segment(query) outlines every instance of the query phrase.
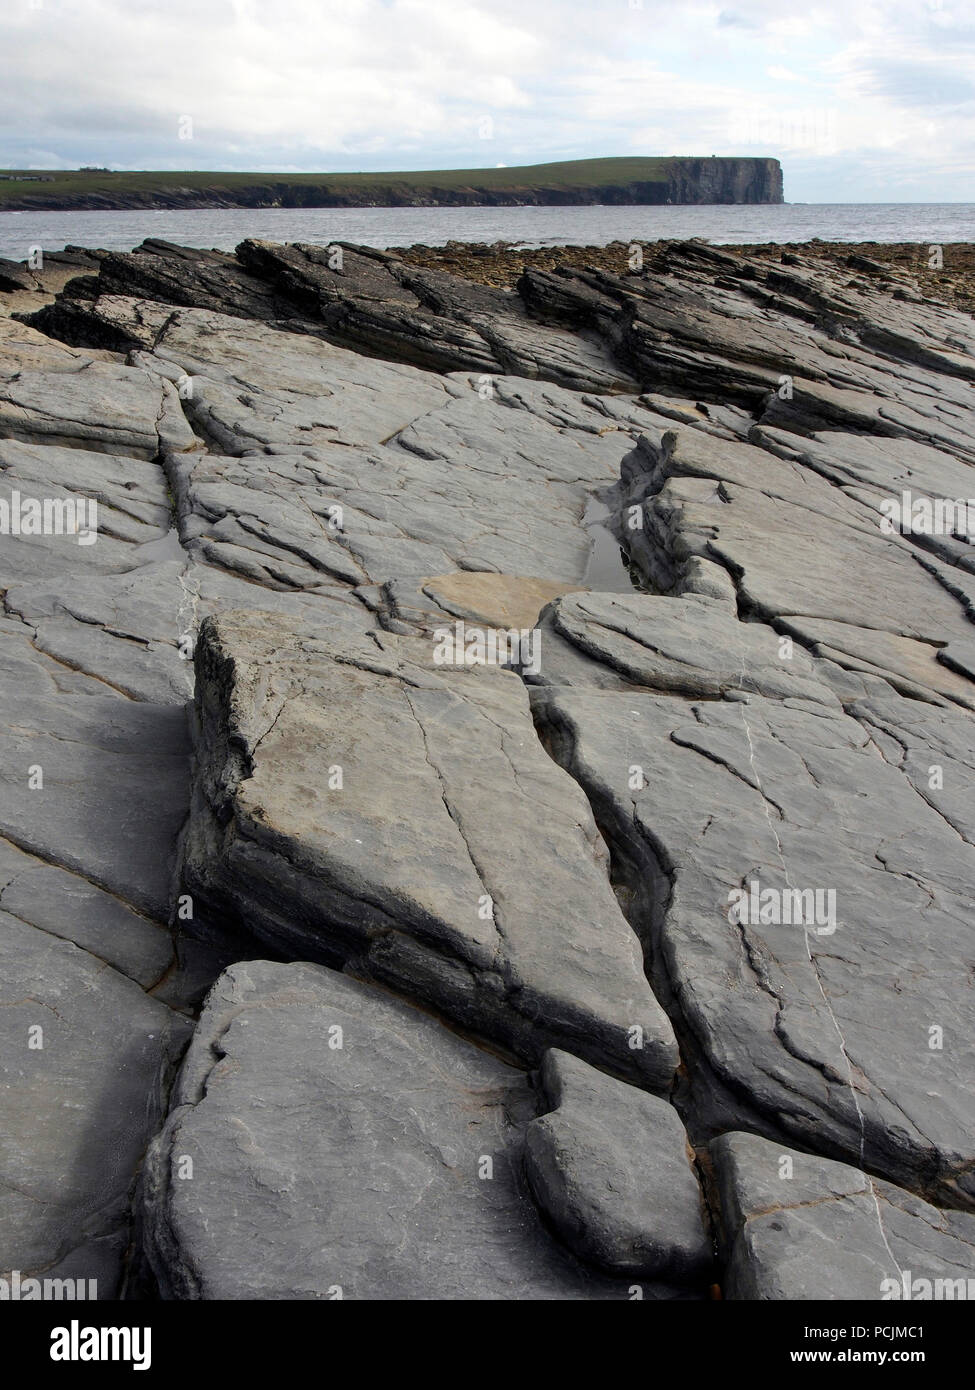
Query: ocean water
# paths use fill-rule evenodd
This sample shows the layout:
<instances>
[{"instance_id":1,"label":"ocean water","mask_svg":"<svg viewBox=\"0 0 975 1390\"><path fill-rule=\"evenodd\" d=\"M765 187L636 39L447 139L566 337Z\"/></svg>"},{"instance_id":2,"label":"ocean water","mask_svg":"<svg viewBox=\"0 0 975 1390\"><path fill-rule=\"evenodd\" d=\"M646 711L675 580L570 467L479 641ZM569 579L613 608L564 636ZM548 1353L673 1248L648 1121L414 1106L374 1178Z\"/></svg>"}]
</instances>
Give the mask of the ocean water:
<instances>
[{"instance_id":1,"label":"ocean water","mask_svg":"<svg viewBox=\"0 0 975 1390\"><path fill-rule=\"evenodd\" d=\"M808 204L533 208L529 207L172 210L166 211L0 212L0 257L25 260L33 247L56 252L68 244L112 250L130 250L150 236L189 246L231 250L245 237L326 245L334 241L347 241L381 248L421 243L439 246L449 240L476 242L504 241L533 246L569 244L602 245L612 242L701 237L717 244L808 241L814 238L830 241L916 242L926 244L975 241L975 204Z\"/></svg>"}]
</instances>

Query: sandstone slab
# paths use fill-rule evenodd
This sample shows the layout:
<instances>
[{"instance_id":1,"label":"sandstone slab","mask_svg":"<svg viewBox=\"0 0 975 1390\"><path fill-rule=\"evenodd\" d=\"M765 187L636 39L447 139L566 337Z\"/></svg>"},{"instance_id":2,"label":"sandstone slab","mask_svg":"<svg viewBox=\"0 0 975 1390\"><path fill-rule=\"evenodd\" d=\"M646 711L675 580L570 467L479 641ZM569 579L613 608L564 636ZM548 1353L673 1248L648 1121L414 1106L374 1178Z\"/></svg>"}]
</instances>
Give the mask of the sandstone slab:
<instances>
[{"instance_id":1,"label":"sandstone slab","mask_svg":"<svg viewBox=\"0 0 975 1390\"><path fill-rule=\"evenodd\" d=\"M190 1299L548 1300L630 1298L629 1282L609 1279L585 1268L547 1234L535 1210L522 1171L523 1129L536 1107L524 1075L390 996L320 966L239 962L216 982L184 1065L166 1126L149 1151L144 1184L144 1218L149 1258L163 1297ZM648 1285L645 1297L674 1296L674 1286Z\"/></svg>"},{"instance_id":2,"label":"sandstone slab","mask_svg":"<svg viewBox=\"0 0 975 1390\"><path fill-rule=\"evenodd\" d=\"M869 1176L855 1167L783 1148L749 1134L733 1133L721 1136L710 1145L720 1193L724 1256L727 1262L723 1295L736 1300L792 1301L801 1300L903 1301L968 1298L975 1281L975 1215L940 1210L910 1193Z\"/></svg>"},{"instance_id":3,"label":"sandstone slab","mask_svg":"<svg viewBox=\"0 0 975 1390\"><path fill-rule=\"evenodd\" d=\"M527 1176L538 1201L571 1248L595 1265L617 1276L646 1276L691 1284L704 1282L712 1261L711 1243L705 1222L703 1198L692 1167L688 1142L677 1112L667 1102L608 1077L568 1054L553 1050L544 1057L541 1080L552 1111L530 1122L526 1136Z\"/></svg>"},{"instance_id":4,"label":"sandstone slab","mask_svg":"<svg viewBox=\"0 0 975 1390\"><path fill-rule=\"evenodd\" d=\"M515 674L492 667L438 667L430 640L283 625L269 615L225 615L204 625L197 663L198 740L192 815L184 845L183 878L204 922L238 931L243 925L283 954L343 963L439 1008L450 1018L530 1059L556 1044L654 1089L666 1088L677 1060L672 1033L645 980L638 942L620 912L607 877L605 848L579 789L547 757L536 738L523 687Z\"/></svg>"}]
</instances>

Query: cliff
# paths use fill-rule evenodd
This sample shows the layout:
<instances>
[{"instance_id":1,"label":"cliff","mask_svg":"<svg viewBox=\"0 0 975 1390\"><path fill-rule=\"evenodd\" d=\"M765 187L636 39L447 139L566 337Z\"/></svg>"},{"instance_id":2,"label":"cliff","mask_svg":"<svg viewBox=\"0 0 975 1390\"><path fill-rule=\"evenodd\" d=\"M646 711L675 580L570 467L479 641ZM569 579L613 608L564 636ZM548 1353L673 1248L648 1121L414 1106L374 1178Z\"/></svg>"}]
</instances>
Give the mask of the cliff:
<instances>
[{"instance_id":1,"label":"cliff","mask_svg":"<svg viewBox=\"0 0 975 1390\"><path fill-rule=\"evenodd\" d=\"M5 171L0 177L0 210L119 210L139 208L446 206L656 205L670 203L781 203L784 197L780 161L770 158L659 158L592 159L507 168L380 173L291 175L246 173L78 170L40 174L34 171Z\"/></svg>"},{"instance_id":2,"label":"cliff","mask_svg":"<svg viewBox=\"0 0 975 1390\"><path fill-rule=\"evenodd\" d=\"M673 160L669 178L667 201L674 203L717 204L749 203L783 203L783 176L780 162L773 158L710 158Z\"/></svg>"}]
</instances>

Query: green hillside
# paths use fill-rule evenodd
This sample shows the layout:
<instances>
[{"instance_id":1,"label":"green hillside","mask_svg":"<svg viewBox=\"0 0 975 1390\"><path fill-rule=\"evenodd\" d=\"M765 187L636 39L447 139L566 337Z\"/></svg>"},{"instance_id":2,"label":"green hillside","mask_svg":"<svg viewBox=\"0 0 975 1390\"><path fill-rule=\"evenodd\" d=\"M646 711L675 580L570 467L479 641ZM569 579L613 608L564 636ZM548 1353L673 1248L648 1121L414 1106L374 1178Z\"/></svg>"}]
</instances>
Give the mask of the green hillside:
<instances>
[{"instance_id":1,"label":"green hillside","mask_svg":"<svg viewBox=\"0 0 975 1390\"><path fill-rule=\"evenodd\" d=\"M334 193L362 191L370 187L415 190L489 188L493 190L516 191L540 186L569 189L597 184L666 180L670 158L619 157L501 168L365 173L300 173L193 171L121 171L108 173L97 171L1 170L0 202L24 195L96 193L110 195L114 193L153 192L176 187L194 189L241 189L263 184L297 185L324 188Z\"/></svg>"},{"instance_id":2,"label":"green hillside","mask_svg":"<svg viewBox=\"0 0 975 1390\"><path fill-rule=\"evenodd\" d=\"M610 202L666 202L671 181L677 177L684 192L702 178L709 186L725 177L748 183L755 168L756 192L740 199L734 190L717 201L777 201L762 194L761 185L772 160L651 157L616 157L501 168L349 173L285 173L197 171L52 171L0 170L0 208L70 208L232 206L300 206L504 202L553 202L598 201L600 194L610 193Z\"/></svg>"}]
</instances>

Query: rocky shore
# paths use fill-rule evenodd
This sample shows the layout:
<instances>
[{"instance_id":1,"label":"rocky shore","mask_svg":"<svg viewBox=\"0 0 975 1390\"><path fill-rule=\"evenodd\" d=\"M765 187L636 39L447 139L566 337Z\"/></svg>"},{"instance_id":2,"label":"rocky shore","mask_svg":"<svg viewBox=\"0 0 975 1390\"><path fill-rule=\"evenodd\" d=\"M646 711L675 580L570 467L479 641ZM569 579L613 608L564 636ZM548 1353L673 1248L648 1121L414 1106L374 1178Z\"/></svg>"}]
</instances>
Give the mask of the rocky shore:
<instances>
[{"instance_id":1,"label":"rocky shore","mask_svg":"<svg viewBox=\"0 0 975 1390\"><path fill-rule=\"evenodd\" d=\"M968 312L975 312L975 243L954 243L939 247L919 243L829 242L817 240L807 243L747 245L734 248L737 253L762 260L790 264L849 272L851 280L869 274L879 288L892 292L899 288L911 288ZM526 247L510 243L476 244L453 241L442 247L414 246L394 249L408 263L446 271L480 283L513 289L526 269L556 271L561 267L602 270L621 277L631 273L635 247L645 261L652 258L664 243L617 242L604 246L578 246Z\"/></svg>"},{"instance_id":2,"label":"rocky shore","mask_svg":"<svg viewBox=\"0 0 975 1390\"><path fill-rule=\"evenodd\" d=\"M327 248L246 241L231 255L149 241L130 255L72 249L37 272L0 265L0 745L0 1277L95 1280L101 1299L788 1300L965 1297L975 1286L975 551L959 504L974 496L972 248L947 247L937 269L914 247L717 248L691 241L632 248Z\"/></svg>"}]
</instances>

